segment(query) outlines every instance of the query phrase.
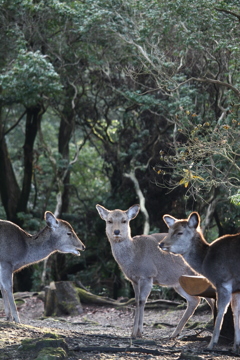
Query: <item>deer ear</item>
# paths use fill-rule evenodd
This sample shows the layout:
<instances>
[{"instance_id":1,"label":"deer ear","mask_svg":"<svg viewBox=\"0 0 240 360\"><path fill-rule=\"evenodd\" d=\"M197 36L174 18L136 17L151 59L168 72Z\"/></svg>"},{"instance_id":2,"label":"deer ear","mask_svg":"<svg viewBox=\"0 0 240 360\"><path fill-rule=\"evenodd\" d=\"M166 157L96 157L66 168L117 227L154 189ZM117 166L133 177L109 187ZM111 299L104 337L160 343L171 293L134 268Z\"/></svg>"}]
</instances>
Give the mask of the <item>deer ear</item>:
<instances>
[{"instance_id":1,"label":"deer ear","mask_svg":"<svg viewBox=\"0 0 240 360\"><path fill-rule=\"evenodd\" d=\"M131 220L135 218L138 214L140 209L140 205L138 204L134 204L136 205L131 206L126 212L129 220Z\"/></svg>"},{"instance_id":2,"label":"deer ear","mask_svg":"<svg viewBox=\"0 0 240 360\"><path fill-rule=\"evenodd\" d=\"M106 221L107 219L108 213L109 215L109 210L108 210L102 206L98 204L97 203L96 208L101 218Z\"/></svg>"},{"instance_id":3,"label":"deer ear","mask_svg":"<svg viewBox=\"0 0 240 360\"><path fill-rule=\"evenodd\" d=\"M196 228L200 225L200 217L198 213L197 212L193 212L189 215L188 219L188 223L189 227Z\"/></svg>"},{"instance_id":4,"label":"deer ear","mask_svg":"<svg viewBox=\"0 0 240 360\"><path fill-rule=\"evenodd\" d=\"M59 222L58 221L52 212L48 211L46 211L44 217L48 227L53 228L57 228L59 226Z\"/></svg>"},{"instance_id":5,"label":"deer ear","mask_svg":"<svg viewBox=\"0 0 240 360\"><path fill-rule=\"evenodd\" d=\"M168 227L171 227L177 220L177 219L170 215L164 215L163 218L164 221Z\"/></svg>"}]
</instances>

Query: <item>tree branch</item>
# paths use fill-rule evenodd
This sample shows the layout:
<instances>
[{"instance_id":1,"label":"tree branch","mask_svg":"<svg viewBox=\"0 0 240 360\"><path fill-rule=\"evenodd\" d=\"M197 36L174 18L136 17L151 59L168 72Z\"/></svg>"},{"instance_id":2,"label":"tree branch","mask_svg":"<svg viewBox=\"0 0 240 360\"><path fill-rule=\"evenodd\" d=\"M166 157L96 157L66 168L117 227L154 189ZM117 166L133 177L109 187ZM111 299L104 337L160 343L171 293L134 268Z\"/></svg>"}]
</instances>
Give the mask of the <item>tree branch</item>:
<instances>
[{"instance_id":1,"label":"tree branch","mask_svg":"<svg viewBox=\"0 0 240 360\"><path fill-rule=\"evenodd\" d=\"M123 175L128 178L130 178L134 184L135 190L137 195L139 199L141 211L143 212L145 218L144 225L143 234L148 235L149 233L150 228L149 221L149 215L147 210L145 206L145 198L140 188L139 183L136 177L135 172L133 169L130 173L124 173Z\"/></svg>"},{"instance_id":2,"label":"tree branch","mask_svg":"<svg viewBox=\"0 0 240 360\"><path fill-rule=\"evenodd\" d=\"M180 352L179 348L178 350L167 350L169 351L164 350L158 351L160 350L138 347L132 347L128 346L124 347L114 347L108 346L110 347L104 346L86 346L80 347L82 346L78 346L74 348L74 351L87 352L111 353L119 353L117 352L126 353L131 353L129 352L139 353L150 354L156 356L169 354L174 353L178 353Z\"/></svg>"},{"instance_id":3,"label":"tree branch","mask_svg":"<svg viewBox=\"0 0 240 360\"><path fill-rule=\"evenodd\" d=\"M192 77L181 83L175 88L170 91L175 91L181 86L191 81L203 82L208 83L212 83L231 89L240 99L240 90L239 90L234 86L230 84L219 80L208 78L198 78Z\"/></svg>"},{"instance_id":4,"label":"tree branch","mask_svg":"<svg viewBox=\"0 0 240 360\"><path fill-rule=\"evenodd\" d=\"M27 112L27 108L19 118L16 123L9 128L4 134L4 136L11 132L20 122Z\"/></svg>"},{"instance_id":5,"label":"tree branch","mask_svg":"<svg viewBox=\"0 0 240 360\"><path fill-rule=\"evenodd\" d=\"M225 12L226 13L234 16L237 17L237 18L240 22L240 14L238 14L230 10L224 9L216 8L214 9L221 12Z\"/></svg>"}]
</instances>

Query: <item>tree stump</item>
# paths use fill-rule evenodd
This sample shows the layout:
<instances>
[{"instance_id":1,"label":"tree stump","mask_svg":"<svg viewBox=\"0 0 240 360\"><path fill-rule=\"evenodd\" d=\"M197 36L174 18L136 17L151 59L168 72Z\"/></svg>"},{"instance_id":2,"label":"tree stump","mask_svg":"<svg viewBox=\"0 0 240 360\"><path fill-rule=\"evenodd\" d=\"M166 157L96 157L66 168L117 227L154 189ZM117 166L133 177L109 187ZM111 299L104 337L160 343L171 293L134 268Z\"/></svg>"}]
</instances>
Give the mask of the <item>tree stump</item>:
<instances>
[{"instance_id":1,"label":"tree stump","mask_svg":"<svg viewBox=\"0 0 240 360\"><path fill-rule=\"evenodd\" d=\"M82 306L80 302L78 294L72 282L66 281L61 281L57 282L51 282L49 286L45 288L45 300L44 304L45 316L52 316L54 315L58 316L65 315L70 315L75 316L81 314L83 311Z\"/></svg>"}]
</instances>

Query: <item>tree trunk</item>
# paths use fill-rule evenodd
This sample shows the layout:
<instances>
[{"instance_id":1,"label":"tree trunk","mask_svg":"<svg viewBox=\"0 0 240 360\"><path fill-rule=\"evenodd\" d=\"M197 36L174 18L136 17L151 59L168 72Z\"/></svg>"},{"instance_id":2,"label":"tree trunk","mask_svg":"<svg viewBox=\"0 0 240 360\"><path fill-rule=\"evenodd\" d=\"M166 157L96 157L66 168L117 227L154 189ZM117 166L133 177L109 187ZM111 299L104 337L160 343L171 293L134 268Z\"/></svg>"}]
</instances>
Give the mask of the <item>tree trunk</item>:
<instances>
[{"instance_id":1,"label":"tree trunk","mask_svg":"<svg viewBox=\"0 0 240 360\"><path fill-rule=\"evenodd\" d=\"M2 200L3 205L6 213L7 219L14 222L17 220L16 213L17 204L20 196L20 189L17 182L13 169L10 157L8 151L4 135L4 130L1 117L1 112L0 115L0 175L1 173L0 180L0 192Z\"/></svg>"},{"instance_id":2,"label":"tree trunk","mask_svg":"<svg viewBox=\"0 0 240 360\"><path fill-rule=\"evenodd\" d=\"M62 201L62 208L59 215L68 211L69 203L69 190L70 176L70 172L67 168L69 165L69 144L74 128L74 106L70 100L74 97L74 88L68 85L66 89L67 95L69 97L65 101L60 124L58 142L58 150L62 157L63 162L63 166L60 170L59 176L62 180L63 184Z\"/></svg>"},{"instance_id":3,"label":"tree trunk","mask_svg":"<svg viewBox=\"0 0 240 360\"><path fill-rule=\"evenodd\" d=\"M23 149L24 149L24 173L22 187L21 195L18 204L17 208L17 212L26 212L31 188L33 169L33 159L34 161L33 154L34 144L37 133L41 121L42 115L41 107L37 106L36 107L28 109L27 110L26 124L25 131L25 141Z\"/></svg>"}]
</instances>

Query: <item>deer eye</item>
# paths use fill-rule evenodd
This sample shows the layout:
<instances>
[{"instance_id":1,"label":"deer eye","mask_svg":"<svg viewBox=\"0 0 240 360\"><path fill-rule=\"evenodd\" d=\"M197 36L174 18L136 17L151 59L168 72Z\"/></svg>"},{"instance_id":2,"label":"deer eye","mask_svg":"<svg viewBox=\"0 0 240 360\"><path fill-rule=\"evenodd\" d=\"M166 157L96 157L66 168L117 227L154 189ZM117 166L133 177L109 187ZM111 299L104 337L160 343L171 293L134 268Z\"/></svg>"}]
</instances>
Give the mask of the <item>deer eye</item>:
<instances>
[{"instance_id":1,"label":"deer eye","mask_svg":"<svg viewBox=\"0 0 240 360\"><path fill-rule=\"evenodd\" d=\"M176 234L180 236L183 234L183 231L182 233L181 231Z\"/></svg>"},{"instance_id":2,"label":"deer eye","mask_svg":"<svg viewBox=\"0 0 240 360\"><path fill-rule=\"evenodd\" d=\"M112 220L108 220L108 223L111 224L114 222Z\"/></svg>"},{"instance_id":3,"label":"deer eye","mask_svg":"<svg viewBox=\"0 0 240 360\"><path fill-rule=\"evenodd\" d=\"M128 222L124 219L123 218L121 222L123 223L125 223Z\"/></svg>"},{"instance_id":4,"label":"deer eye","mask_svg":"<svg viewBox=\"0 0 240 360\"><path fill-rule=\"evenodd\" d=\"M68 232L67 235L70 236L73 234L70 232Z\"/></svg>"}]
</instances>

